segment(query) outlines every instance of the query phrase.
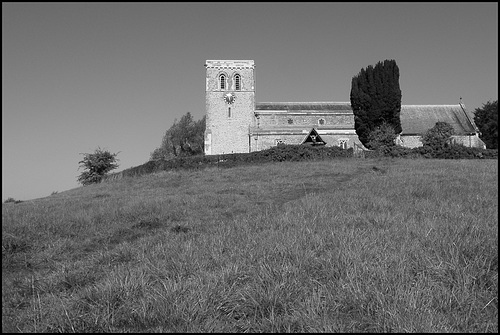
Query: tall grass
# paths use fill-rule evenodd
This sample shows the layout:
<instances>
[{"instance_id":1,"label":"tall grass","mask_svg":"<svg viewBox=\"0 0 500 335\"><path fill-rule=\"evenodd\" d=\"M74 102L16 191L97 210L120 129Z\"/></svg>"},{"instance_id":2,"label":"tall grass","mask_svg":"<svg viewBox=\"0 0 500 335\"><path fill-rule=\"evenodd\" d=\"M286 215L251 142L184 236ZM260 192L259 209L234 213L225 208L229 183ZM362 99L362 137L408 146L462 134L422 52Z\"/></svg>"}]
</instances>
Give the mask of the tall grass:
<instances>
[{"instance_id":1,"label":"tall grass","mask_svg":"<svg viewBox=\"0 0 500 335\"><path fill-rule=\"evenodd\" d=\"M498 164L496 160L437 160L343 159L334 161L272 163L234 168L167 172L113 181L57 193L45 198L2 206L2 331L49 332L416 332L498 332Z\"/></svg>"}]
</instances>

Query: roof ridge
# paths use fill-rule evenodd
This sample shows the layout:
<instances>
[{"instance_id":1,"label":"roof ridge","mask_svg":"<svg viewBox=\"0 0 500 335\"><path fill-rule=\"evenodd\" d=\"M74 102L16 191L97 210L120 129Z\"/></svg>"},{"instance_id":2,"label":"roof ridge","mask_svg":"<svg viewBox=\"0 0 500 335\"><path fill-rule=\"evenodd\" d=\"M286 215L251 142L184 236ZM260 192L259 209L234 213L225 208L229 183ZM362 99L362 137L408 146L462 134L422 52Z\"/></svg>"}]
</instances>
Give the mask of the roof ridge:
<instances>
[{"instance_id":1,"label":"roof ridge","mask_svg":"<svg viewBox=\"0 0 500 335\"><path fill-rule=\"evenodd\" d=\"M257 103L276 104L350 104L350 102L340 102L324 101L306 102L274 102L271 101L267 102L255 102Z\"/></svg>"},{"instance_id":2,"label":"roof ridge","mask_svg":"<svg viewBox=\"0 0 500 335\"><path fill-rule=\"evenodd\" d=\"M429 105L419 104L421 105L414 104L411 104L407 105L402 105L400 106L417 107L448 107L453 106L457 107L461 105L459 104L435 104Z\"/></svg>"}]
</instances>

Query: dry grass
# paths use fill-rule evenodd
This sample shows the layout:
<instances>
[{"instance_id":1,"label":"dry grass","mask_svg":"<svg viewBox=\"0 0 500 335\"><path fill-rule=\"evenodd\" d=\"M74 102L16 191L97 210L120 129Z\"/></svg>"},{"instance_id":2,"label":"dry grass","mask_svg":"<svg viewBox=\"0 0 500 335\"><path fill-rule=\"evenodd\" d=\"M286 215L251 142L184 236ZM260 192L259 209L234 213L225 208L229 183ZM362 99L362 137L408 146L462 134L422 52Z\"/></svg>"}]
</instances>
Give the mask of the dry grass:
<instances>
[{"instance_id":1,"label":"dry grass","mask_svg":"<svg viewBox=\"0 0 500 335\"><path fill-rule=\"evenodd\" d=\"M2 331L45 332L371 332L498 332L498 162L493 160L373 160L342 159L337 161L277 163L217 170L165 172L131 179L118 180L57 193L45 198L2 206Z\"/></svg>"}]
</instances>

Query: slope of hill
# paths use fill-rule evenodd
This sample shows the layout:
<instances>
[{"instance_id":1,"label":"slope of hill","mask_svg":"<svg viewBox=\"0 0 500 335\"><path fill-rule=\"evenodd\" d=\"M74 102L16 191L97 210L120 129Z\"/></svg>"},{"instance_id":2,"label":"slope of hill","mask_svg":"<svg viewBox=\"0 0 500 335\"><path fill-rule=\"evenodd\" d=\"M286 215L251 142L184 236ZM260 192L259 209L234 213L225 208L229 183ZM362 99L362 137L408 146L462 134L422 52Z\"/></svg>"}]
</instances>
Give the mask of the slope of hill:
<instances>
[{"instance_id":1,"label":"slope of hill","mask_svg":"<svg viewBox=\"0 0 500 335\"><path fill-rule=\"evenodd\" d=\"M196 171L168 171L78 188L33 201L2 204L2 331L43 332L299 332L388 332L498 332L498 160L445 160L347 159L324 161L267 163L223 169L214 167Z\"/></svg>"}]
</instances>

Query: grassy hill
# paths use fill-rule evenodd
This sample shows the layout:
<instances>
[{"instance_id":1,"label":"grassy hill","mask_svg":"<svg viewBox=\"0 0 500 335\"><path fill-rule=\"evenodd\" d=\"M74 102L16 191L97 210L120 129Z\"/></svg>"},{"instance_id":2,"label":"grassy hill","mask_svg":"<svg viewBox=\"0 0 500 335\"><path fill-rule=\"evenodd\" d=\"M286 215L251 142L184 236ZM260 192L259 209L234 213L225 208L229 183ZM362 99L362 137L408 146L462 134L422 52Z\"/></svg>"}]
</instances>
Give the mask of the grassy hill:
<instances>
[{"instance_id":1,"label":"grassy hill","mask_svg":"<svg viewBox=\"0 0 500 335\"><path fill-rule=\"evenodd\" d=\"M37 200L2 205L2 332L364 332L498 332L498 160L364 159L345 158L331 161L280 162L221 169L215 167L197 171L167 171L134 178L124 178L62 192Z\"/></svg>"}]
</instances>

